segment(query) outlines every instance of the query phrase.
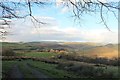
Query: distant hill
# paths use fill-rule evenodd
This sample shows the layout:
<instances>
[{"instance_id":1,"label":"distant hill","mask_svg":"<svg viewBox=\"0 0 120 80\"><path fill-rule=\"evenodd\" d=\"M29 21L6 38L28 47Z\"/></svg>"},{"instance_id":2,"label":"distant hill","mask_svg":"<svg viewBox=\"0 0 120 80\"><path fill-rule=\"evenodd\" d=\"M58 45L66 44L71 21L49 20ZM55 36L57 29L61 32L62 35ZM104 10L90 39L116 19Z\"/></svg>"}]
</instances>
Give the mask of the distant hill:
<instances>
[{"instance_id":1,"label":"distant hill","mask_svg":"<svg viewBox=\"0 0 120 80\"><path fill-rule=\"evenodd\" d=\"M2 47L9 47L14 49L15 50L31 50L42 49L40 48L45 49L65 49L69 51L76 51L77 54L80 55L88 56L93 57L97 57L95 56L100 57L106 57L110 58L114 57L118 57L118 45L116 44L108 44L104 45L100 43L96 43L84 42L56 42L46 41L42 41L40 42L32 42L20 43L22 42L18 43L12 43L4 42L2 43Z\"/></svg>"},{"instance_id":2,"label":"distant hill","mask_svg":"<svg viewBox=\"0 0 120 80\"><path fill-rule=\"evenodd\" d=\"M106 44L108 45L99 46L88 49L84 50L84 53L81 54L84 54L86 56L94 57L98 56L96 57L105 57L109 58L118 57L118 45L116 44Z\"/></svg>"},{"instance_id":3,"label":"distant hill","mask_svg":"<svg viewBox=\"0 0 120 80\"><path fill-rule=\"evenodd\" d=\"M71 47L73 49L80 50L92 48L98 46L102 45L100 43L96 43L84 42L65 42L61 45L65 45Z\"/></svg>"}]
</instances>

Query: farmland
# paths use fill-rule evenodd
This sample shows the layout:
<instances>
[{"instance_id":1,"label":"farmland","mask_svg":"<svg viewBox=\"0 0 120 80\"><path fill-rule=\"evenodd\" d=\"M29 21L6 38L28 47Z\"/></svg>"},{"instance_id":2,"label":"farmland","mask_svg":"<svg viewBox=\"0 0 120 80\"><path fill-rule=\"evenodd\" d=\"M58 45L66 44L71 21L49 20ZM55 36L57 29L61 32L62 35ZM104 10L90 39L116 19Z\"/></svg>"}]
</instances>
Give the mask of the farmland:
<instances>
[{"instance_id":1,"label":"farmland","mask_svg":"<svg viewBox=\"0 0 120 80\"><path fill-rule=\"evenodd\" d=\"M116 55L112 57L108 57L105 55L103 55L105 57L101 57L97 56L91 57L92 53L95 55L99 53L94 54L99 51L96 49L105 49L105 51L102 51L98 54L101 55L100 53L111 53L108 51L117 51L117 49L116 44L106 45L105 45L101 47L101 44L83 43L75 44L77 43L66 43L58 44L60 43L40 42L31 42L29 43L4 43L2 44L3 50L8 50L3 53L1 54L10 54L14 52L14 54L10 55L3 56L2 61L2 74L3 79L13 78L48 78L46 79L52 78L56 79L57 78L118 78L118 73L119 75L118 68L118 62L119 58ZM80 51L84 49L85 50L83 55L83 51ZM10 52L9 53L5 53L8 51ZM8 48L12 48L9 50L8 49ZM13 50L14 51L9 51L11 50ZM90 53L87 52L89 51ZM89 57L87 56L90 55Z\"/></svg>"},{"instance_id":2,"label":"farmland","mask_svg":"<svg viewBox=\"0 0 120 80\"><path fill-rule=\"evenodd\" d=\"M35 57L50 57L58 55L55 53L42 52L27 52L25 53L19 53L15 55L18 56L22 56Z\"/></svg>"}]
</instances>

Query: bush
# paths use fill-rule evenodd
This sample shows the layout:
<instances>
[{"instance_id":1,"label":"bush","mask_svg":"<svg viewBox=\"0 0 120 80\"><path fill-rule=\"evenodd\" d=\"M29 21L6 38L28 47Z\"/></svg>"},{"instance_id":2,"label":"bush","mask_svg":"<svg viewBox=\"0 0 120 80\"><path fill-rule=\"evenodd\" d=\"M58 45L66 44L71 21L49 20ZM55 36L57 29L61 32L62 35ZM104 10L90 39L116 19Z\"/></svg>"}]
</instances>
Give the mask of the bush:
<instances>
[{"instance_id":1,"label":"bush","mask_svg":"<svg viewBox=\"0 0 120 80\"><path fill-rule=\"evenodd\" d=\"M2 56L14 56L15 54L16 53L12 50L14 49L8 48L3 48L2 51Z\"/></svg>"},{"instance_id":2,"label":"bush","mask_svg":"<svg viewBox=\"0 0 120 80\"><path fill-rule=\"evenodd\" d=\"M59 63L57 67L55 68L60 69L61 69L69 71L71 71L78 74L79 75L83 77L88 77L101 78L113 78L114 76L112 72L107 73L109 72L104 72L104 68L98 67L92 66L94 65L89 65L85 63L76 64L73 62L62 62L64 63Z\"/></svg>"},{"instance_id":3,"label":"bush","mask_svg":"<svg viewBox=\"0 0 120 80\"><path fill-rule=\"evenodd\" d=\"M75 65L74 64L73 62L60 62L56 68L60 69L69 70L70 67Z\"/></svg>"},{"instance_id":4,"label":"bush","mask_svg":"<svg viewBox=\"0 0 120 80\"><path fill-rule=\"evenodd\" d=\"M118 58L113 59L103 58L98 57L94 58L89 57L85 56L77 56L76 53L71 53L67 54L61 54L60 55L59 54L60 58L58 57L56 58L69 60L76 61L89 63L100 64L110 65L115 66L116 66L120 65L119 63L120 61L119 62L120 59Z\"/></svg>"}]
</instances>

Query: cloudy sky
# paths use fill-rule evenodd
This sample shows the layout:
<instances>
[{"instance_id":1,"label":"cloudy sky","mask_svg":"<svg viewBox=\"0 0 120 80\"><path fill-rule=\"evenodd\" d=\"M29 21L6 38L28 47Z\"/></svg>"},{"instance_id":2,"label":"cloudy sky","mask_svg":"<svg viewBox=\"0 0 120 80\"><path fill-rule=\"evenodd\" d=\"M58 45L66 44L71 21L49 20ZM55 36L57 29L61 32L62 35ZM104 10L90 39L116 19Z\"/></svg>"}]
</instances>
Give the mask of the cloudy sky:
<instances>
[{"instance_id":1,"label":"cloudy sky","mask_svg":"<svg viewBox=\"0 0 120 80\"><path fill-rule=\"evenodd\" d=\"M101 23L99 22L101 21L99 13L94 14L90 13L91 14L83 14L85 15L81 16L81 20L74 21L74 17L71 16L73 15L71 11L71 10L66 7L64 7L59 4L56 4L52 5L47 5L43 7L39 8L35 7L32 8L33 12L33 14L37 20L47 23L43 25L35 22L33 23L32 21L33 19L29 17L27 17L24 19L16 19L12 20L11 26L12 27L7 30L11 33L7 36L5 41L16 42L22 41L26 42L37 41L67 41L88 42L92 42L109 43L117 43L118 39L118 22L117 20L112 13L107 14L107 16L105 13L105 18L108 25L111 30L112 31L108 31L106 27ZM77 23L80 22L79 24Z\"/></svg>"}]
</instances>

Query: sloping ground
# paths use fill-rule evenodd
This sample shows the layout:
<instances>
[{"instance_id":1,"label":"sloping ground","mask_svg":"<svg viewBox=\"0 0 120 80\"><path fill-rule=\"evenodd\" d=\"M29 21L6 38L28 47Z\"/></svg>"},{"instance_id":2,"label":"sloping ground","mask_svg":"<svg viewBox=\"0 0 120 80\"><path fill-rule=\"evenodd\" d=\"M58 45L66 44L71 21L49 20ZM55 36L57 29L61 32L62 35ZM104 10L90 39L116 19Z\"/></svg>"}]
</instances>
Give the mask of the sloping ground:
<instances>
[{"instance_id":1,"label":"sloping ground","mask_svg":"<svg viewBox=\"0 0 120 80\"><path fill-rule=\"evenodd\" d=\"M16 43L5 43L1 46L6 47L12 47L14 49L28 50L35 49L33 50L39 49L43 49L41 48L48 49L67 49L69 51L75 51L79 54L77 55L83 55L93 57L105 57L109 58L118 57L118 45L116 44L109 44L105 45L98 43L82 42L60 42L62 43L56 42L29 42L27 43L22 43L24 44Z\"/></svg>"},{"instance_id":2,"label":"sloping ground","mask_svg":"<svg viewBox=\"0 0 120 80\"><path fill-rule=\"evenodd\" d=\"M101 44L94 43L86 42L66 42L61 45L68 46L65 48L76 50L88 49L101 45Z\"/></svg>"},{"instance_id":3,"label":"sloping ground","mask_svg":"<svg viewBox=\"0 0 120 80\"><path fill-rule=\"evenodd\" d=\"M115 46L116 45L111 46L105 45L107 46L101 46L89 49L84 51L84 54L87 56L96 57L100 57L113 58L118 57L118 50L117 45Z\"/></svg>"},{"instance_id":4,"label":"sloping ground","mask_svg":"<svg viewBox=\"0 0 120 80\"><path fill-rule=\"evenodd\" d=\"M86 43L80 42L82 43L78 42L67 42L61 45L66 45L70 47L70 49L77 51L76 53L78 53L76 55L92 57L103 57L110 58L114 58L118 57L118 49L119 51L118 46L117 44L108 44L104 45L99 43L94 43L84 42Z\"/></svg>"}]
</instances>

